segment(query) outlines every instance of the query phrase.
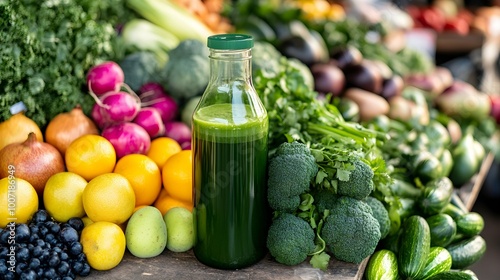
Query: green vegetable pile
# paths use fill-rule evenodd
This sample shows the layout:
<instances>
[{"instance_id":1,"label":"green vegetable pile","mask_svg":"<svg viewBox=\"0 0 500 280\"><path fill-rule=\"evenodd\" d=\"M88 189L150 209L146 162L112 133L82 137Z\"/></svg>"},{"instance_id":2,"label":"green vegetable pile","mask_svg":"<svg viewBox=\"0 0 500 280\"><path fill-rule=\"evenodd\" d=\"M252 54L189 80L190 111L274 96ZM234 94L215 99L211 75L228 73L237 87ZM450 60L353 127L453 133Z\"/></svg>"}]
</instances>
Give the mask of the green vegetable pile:
<instances>
[{"instance_id":1,"label":"green vegetable pile","mask_svg":"<svg viewBox=\"0 0 500 280\"><path fill-rule=\"evenodd\" d=\"M274 219L268 234L268 248L271 254L278 262L288 265L301 264L309 255L311 266L326 270L331 256L343 261L358 263L373 253L383 234L387 235L388 212L375 214L366 198L371 197L378 201L384 201L380 210L385 210L384 204L391 204L392 195L389 187L391 180L388 170L377 146L377 142L386 140L384 135L353 122L345 121L336 107L330 104L328 100L320 100L308 83L306 69L296 61L279 56L274 57L274 61L269 61L269 56L262 55L254 59L255 65L263 65L259 59L267 59L269 63L280 66L271 68L265 67L255 69L254 85L268 112L270 124L269 140L268 201L270 206L274 211ZM266 46L269 53L272 47ZM304 229L304 223L310 227ZM307 246L314 243L315 247Z\"/></svg>"},{"instance_id":2,"label":"green vegetable pile","mask_svg":"<svg viewBox=\"0 0 500 280\"><path fill-rule=\"evenodd\" d=\"M122 56L121 49L117 43L117 34L112 24L89 13L75 0L56 1L14 0L0 1L0 36L2 40L2 47L0 51L0 88L4 91L0 95L0 122L10 118L9 107L20 101L24 102L27 108L26 115L34 120L41 128L58 113L70 110L78 104L88 113L94 101L85 90L85 76L88 69L99 62L118 59Z\"/></svg>"}]
</instances>

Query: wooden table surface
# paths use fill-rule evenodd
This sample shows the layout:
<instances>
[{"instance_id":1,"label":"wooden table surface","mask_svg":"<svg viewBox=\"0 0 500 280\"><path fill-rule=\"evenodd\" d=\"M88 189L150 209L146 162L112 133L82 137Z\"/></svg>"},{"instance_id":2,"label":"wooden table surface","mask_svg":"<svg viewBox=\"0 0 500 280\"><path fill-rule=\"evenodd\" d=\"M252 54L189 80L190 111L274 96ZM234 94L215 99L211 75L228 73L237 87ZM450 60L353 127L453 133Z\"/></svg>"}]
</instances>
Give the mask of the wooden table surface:
<instances>
[{"instance_id":1,"label":"wooden table surface","mask_svg":"<svg viewBox=\"0 0 500 280\"><path fill-rule=\"evenodd\" d=\"M201 279L206 280L238 279L261 280L361 280L369 257L359 264L355 264L338 261L332 258L326 271L312 268L308 260L297 266L286 266L276 262L269 254L257 264L243 269L235 270L222 270L209 267L198 261L191 250L183 253L175 253L166 249L162 254L154 258L144 259L135 257L127 251L121 263L116 267L107 271L99 271L93 270L87 278L107 280L146 279L156 280L160 279L193 280ZM493 155L489 154L484 160L480 170L469 183L460 188L455 190L463 201L467 208L471 209L474 203L493 160Z\"/></svg>"}]
</instances>

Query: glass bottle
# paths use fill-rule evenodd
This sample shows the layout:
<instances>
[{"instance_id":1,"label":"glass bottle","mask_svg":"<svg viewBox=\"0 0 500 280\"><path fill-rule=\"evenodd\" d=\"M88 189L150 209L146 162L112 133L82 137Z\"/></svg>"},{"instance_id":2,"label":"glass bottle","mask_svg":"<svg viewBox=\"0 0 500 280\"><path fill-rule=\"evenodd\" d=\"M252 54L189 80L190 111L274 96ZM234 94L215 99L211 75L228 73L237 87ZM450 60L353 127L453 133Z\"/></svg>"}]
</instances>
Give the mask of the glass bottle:
<instances>
[{"instance_id":1,"label":"glass bottle","mask_svg":"<svg viewBox=\"0 0 500 280\"><path fill-rule=\"evenodd\" d=\"M269 224L268 217L266 177L267 164L268 118L267 113L252 84L251 55L254 40L251 36L239 34L210 35L207 43L210 53L210 77L208 85L193 114L192 129L193 177L193 192L196 238L193 250L198 260L208 266L224 269L236 269L251 265L262 259L266 253L266 237Z\"/></svg>"}]
</instances>

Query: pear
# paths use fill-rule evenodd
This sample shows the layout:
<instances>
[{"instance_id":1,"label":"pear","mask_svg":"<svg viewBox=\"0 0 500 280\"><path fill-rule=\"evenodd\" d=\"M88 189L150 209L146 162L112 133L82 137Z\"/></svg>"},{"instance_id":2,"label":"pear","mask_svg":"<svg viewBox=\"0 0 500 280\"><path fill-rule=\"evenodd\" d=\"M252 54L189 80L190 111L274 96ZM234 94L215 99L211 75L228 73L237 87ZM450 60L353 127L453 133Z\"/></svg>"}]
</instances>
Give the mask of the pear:
<instances>
[{"instance_id":1,"label":"pear","mask_svg":"<svg viewBox=\"0 0 500 280\"><path fill-rule=\"evenodd\" d=\"M138 209L130 218L127 224L125 232L127 249L135 256L141 258L151 258L160 255L165 249L167 242L167 229L160 211L156 208L152 206L145 206L145 207Z\"/></svg>"},{"instance_id":2,"label":"pear","mask_svg":"<svg viewBox=\"0 0 500 280\"><path fill-rule=\"evenodd\" d=\"M168 234L167 239L167 249L173 252L184 252L189 250L193 247L194 243L194 232L193 215L190 211L185 208L181 207L174 207L167 211L164 216L164 221L166 225Z\"/></svg>"}]
</instances>

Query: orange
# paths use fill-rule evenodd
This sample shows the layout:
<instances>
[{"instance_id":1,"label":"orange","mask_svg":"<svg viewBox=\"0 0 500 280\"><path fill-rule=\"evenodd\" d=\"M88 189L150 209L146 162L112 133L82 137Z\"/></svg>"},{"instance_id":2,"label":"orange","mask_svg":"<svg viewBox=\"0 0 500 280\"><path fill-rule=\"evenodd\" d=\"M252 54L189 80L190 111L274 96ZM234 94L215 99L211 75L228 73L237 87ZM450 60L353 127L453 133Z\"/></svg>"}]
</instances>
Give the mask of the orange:
<instances>
[{"instance_id":1,"label":"orange","mask_svg":"<svg viewBox=\"0 0 500 280\"><path fill-rule=\"evenodd\" d=\"M78 138L71 143L66 150L65 159L66 166L68 171L73 172L81 176L88 181L91 180L99 175L112 172L116 162L116 153L111 143L104 137L97 135L85 135Z\"/></svg>"},{"instance_id":2,"label":"orange","mask_svg":"<svg viewBox=\"0 0 500 280\"><path fill-rule=\"evenodd\" d=\"M161 169L169 157L181 151L182 149L179 143L175 140L171 138L167 137L159 137L151 141L151 145L146 155L152 159L158 166Z\"/></svg>"},{"instance_id":3,"label":"orange","mask_svg":"<svg viewBox=\"0 0 500 280\"><path fill-rule=\"evenodd\" d=\"M27 181L23 179L13 177L10 175L0 180L0 228L5 228L10 222L19 223L27 223L38 209L39 202L38 195L34 187Z\"/></svg>"},{"instance_id":4,"label":"orange","mask_svg":"<svg viewBox=\"0 0 500 280\"><path fill-rule=\"evenodd\" d=\"M91 180L84 189L82 197L83 201L83 205L88 218L94 222L105 221L120 224L126 222L133 212L135 207L135 193L129 181L122 175L115 173L107 173L98 176Z\"/></svg>"},{"instance_id":5,"label":"orange","mask_svg":"<svg viewBox=\"0 0 500 280\"><path fill-rule=\"evenodd\" d=\"M168 195L165 189L162 189L159 196L153 205L164 215L171 209L175 207L182 207L190 211L192 211L193 207L193 204L191 203L186 202L174 199Z\"/></svg>"},{"instance_id":6,"label":"orange","mask_svg":"<svg viewBox=\"0 0 500 280\"><path fill-rule=\"evenodd\" d=\"M51 176L46 183L43 194L43 200L45 208L54 219L59 222L67 222L70 218L77 217L82 218L85 214L82 199L83 190L86 188L87 182L84 178L77 174L72 172L60 172Z\"/></svg>"},{"instance_id":7,"label":"orange","mask_svg":"<svg viewBox=\"0 0 500 280\"><path fill-rule=\"evenodd\" d=\"M191 150L184 150L171 156L166 162L162 169L162 179L163 185L168 195L177 200L179 200L193 204L192 195L193 191L192 184L192 155Z\"/></svg>"},{"instance_id":8,"label":"orange","mask_svg":"<svg viewBox=\"0 0 500 280\"><path fill-rule=\"evenodd\" d=\"M117 224L101 221L100 222L96 222L86 226L82 231L80 239L87 261L92 268L98 270L108 270L117 266L123 258L126 247L126 239L123 231Z\"/></svg>"},{"instance_id":9,"label":"orange","mask_svg":"<svg viewBox=\"0 0 500 280\"><path fill-rule=\"evenodd\" d=\"M136 201L134 206L149 205L153 204L156 198L157 198L162 187L162 182L160 170L155 162L147 156L142 154L129 154L119 159L115 167L113 172L122 175L127 178L134 190Z\"/></svg>"}]
</instances>

